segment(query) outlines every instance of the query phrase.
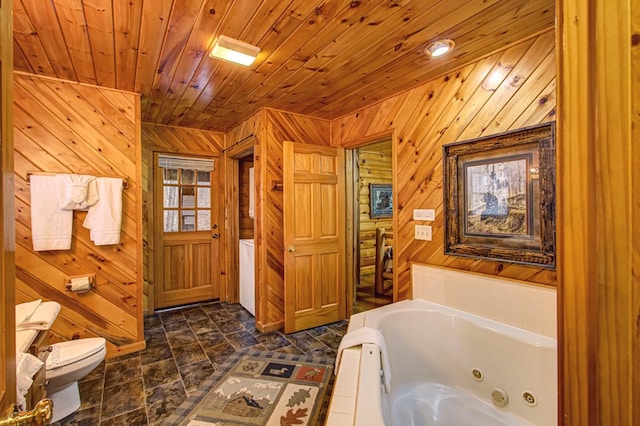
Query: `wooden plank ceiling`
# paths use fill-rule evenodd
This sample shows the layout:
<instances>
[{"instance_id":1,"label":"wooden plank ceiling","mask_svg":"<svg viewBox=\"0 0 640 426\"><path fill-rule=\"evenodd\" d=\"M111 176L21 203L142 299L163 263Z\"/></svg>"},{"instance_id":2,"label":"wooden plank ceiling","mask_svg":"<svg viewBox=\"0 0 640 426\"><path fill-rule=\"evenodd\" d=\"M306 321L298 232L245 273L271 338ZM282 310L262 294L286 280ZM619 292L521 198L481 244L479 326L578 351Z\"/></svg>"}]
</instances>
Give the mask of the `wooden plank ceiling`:
<instances>
[{"instance_id":1,"label":"wooden plank ceiling","mask_svg":"<svg viewBox=\"0 0 640 426\"><path fill-rule=\"evenodd\" d=\"M227 131L264 106L329 119L333 119L425 81L553 26L555 17L553 0L177 0L14 0L14 31L15 69L25 72L142 93L142 119L146 122ZM242 67L210 58L208 53L218 35L225 35L259 46L262 51L252 66ZM450 38L456 41L455 50L445 58L427 58L423 53L425 45L439 38Z\"/></svg>"}]
</instances>

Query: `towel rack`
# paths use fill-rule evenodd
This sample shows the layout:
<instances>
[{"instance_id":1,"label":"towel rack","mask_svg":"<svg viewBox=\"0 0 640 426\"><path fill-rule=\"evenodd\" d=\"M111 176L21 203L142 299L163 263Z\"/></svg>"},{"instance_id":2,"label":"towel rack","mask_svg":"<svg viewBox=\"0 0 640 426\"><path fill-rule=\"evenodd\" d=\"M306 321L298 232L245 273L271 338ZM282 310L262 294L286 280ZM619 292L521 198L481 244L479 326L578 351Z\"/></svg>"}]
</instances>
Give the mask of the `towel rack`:
<instances>
[{"instance_id":1,"label":"towel rack","mask_svg":"<svg viewBox=\"0 0 640 426\"><path fill-rule=\"evenodd\" d=\"M65 174L67 173L46 172L39 172L41 171L36 172L28 171L26 174L26 180L27 184L30 184L30 179L31 175L50 175ZM123 182L123 189L127 189L128 187L128 177L124 176L125 177L121 177Z\"/></svg>"}]
</instances>

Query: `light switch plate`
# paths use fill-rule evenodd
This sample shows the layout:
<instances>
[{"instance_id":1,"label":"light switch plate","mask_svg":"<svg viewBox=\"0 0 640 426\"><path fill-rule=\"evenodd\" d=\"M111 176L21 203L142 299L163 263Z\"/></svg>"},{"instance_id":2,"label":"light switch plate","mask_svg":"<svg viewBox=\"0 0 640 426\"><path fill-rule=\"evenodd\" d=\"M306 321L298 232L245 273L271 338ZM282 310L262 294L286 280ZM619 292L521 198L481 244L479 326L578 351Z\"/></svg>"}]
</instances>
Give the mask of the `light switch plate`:
<instances>
[{"instance_id":1,"label":"light switch plate","mask_svg":"<svg viewBox=\"0 0 640 426\"><path fill-rule=\"evenodd\" d=\"M416 240L422 240L431 241L432 239L432 228L431 226L423 225L415 225L415 236L414 236Z\"/></svg>"},{"instance_id":2,"label":"light switch plate","mask_svg":"<svg viewBox=\"0 0 640 426\"><path fill-rule=\"evenodd\" d=\"M419 220L434 221L435 219L435 210L433 209L414 209L413 212L413 219L415 220Z\"/></svg>"}]
</instances>

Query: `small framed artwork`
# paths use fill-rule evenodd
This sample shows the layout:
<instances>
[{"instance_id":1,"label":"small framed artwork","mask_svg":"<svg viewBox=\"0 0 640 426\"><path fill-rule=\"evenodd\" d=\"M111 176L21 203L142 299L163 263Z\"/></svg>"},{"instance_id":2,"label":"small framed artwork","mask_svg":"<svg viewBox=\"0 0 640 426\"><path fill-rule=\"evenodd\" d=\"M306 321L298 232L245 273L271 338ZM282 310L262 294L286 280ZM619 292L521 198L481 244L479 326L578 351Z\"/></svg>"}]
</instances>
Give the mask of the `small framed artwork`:
<instances>
[{"instance_id":1,"label":"small framed artwork","mask_svg":"<svg viewBox=\"0 0 640 426\"><path fill-rule=\"evenodd\" d=\"M555 269L555 123L553 122L486 137L443 146L444 174L445 254L484 258L517 263L532 264Z\"/></svg>"},{"instance_id":2,"label":"small framed artwork","mask_svg":"<svg viewBox=\"0 0 640 426\"><path fill-rule=\"evenodd\" d=\"M392 185L388 184L374 184L369 184L370 208L370 218L387 218L392 217Z\"/></svg>"}]
</instances>

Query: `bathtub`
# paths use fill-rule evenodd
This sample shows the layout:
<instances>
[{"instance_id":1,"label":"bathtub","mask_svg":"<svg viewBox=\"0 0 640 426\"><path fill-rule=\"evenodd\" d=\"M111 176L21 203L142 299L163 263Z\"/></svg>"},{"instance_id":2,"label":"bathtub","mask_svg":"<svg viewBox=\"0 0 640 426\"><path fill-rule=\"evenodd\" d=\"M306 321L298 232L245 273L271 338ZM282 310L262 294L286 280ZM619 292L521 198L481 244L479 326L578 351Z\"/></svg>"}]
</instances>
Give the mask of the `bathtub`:
<instances>
[{"instance_id":1,"label":"bathtub","mask_svg":"<svg viewBox=\"0 0 640 426\"><path fill-rule=\"evenodd\" d=\"M355 385L352 422L334 415L333 411L346 411L331 408L327 424L384 425L388 426L431 425L557 425L557 363L555 339L425 300L418 299L400 302L353 316L350 322L349 330L364 326L380 329L386 341L391 369L391 391L387 394L382 386L380 354L377 346L366 344L359 349L349 349L344 354L336 382L337 404L345 404L349 378Z\"/></svg>"}]
</instances>

